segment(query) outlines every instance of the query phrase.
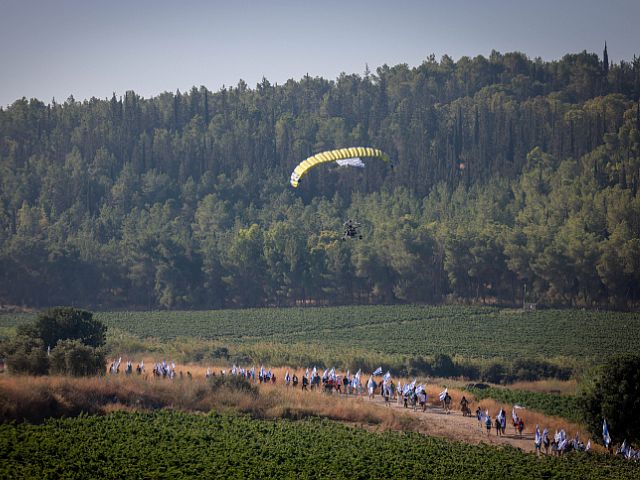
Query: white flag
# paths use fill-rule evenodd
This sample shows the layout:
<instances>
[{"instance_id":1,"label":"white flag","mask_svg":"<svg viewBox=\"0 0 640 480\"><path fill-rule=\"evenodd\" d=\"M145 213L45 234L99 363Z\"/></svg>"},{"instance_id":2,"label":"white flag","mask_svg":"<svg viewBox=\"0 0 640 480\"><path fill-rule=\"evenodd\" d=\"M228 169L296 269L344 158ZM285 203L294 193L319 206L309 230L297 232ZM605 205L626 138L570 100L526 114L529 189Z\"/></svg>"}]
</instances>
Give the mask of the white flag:
<instances>
[{"instance_id":1,"label":"white flag","mask_svg":"<svg viewBox=\"0 0 640 480\"><path fill-rule=\"evenodd\" d=\"M444 401L445 398L448 392L448 388L444 388L446 389L440 393L439 396L440 401Z\"/></svg>"}]
</instances>

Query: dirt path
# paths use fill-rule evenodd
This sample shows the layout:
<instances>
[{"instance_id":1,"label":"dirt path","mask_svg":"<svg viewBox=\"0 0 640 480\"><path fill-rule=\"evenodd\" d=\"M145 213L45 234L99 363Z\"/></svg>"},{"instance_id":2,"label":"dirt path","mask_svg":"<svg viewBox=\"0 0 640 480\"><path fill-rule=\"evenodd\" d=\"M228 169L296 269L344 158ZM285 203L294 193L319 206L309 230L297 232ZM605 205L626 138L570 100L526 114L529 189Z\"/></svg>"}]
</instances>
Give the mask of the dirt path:
<instances>
[{"instance_id":1,"label":"dirt path","mask_svg":"<svg viewBox=\"0 0 640 480\"><path fill-rule=\"evenodd\" d=\"M395 411L405 413L415 417L420 421L419 432L427 435L450 439L472 444L508 445L529 452L535 451L534 440L534 434L525 430L522 436L516 435L511 424L507 422L506 436L496 436L496 431L493 427L488 435L485 425L480 428L479 423L475 417L464 417L460 411L454 410L448 415L441 407L429 404L425 413L419 410L415 411L411 408L405 408L396 402L391 402L390 406L386 406L380 395L376 395L370 402L375 404L382 408L391 408Z\"/></svg>"}]
</instances>

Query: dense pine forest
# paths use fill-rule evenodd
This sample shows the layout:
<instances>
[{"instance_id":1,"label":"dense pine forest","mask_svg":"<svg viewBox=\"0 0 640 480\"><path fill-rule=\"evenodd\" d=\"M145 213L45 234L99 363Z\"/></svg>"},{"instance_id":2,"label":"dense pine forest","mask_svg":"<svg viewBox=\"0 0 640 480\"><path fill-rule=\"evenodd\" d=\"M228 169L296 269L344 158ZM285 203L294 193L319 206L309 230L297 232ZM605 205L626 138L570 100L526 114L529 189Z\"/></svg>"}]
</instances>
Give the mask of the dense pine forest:
<instances>
[{"instance_id":1,"label":"dense pine forest","mask_svg":"<svg viewBox=\"0 0 640 480\"><path fill-rule=\"evenodd\" d=\"M515 52L458 59L430 57L417 67L385 65L361 74L343 74L335 80L308 77L273 86L266 78L253 89L243 81L213 93L204 87L144 99L131 90L122 97L46 103L25 97L0 110L0 303L33 306L68 304L97 308L193 308L417 302L536 303L547 305L635 309L640 303L640 58L610 64L605 50L603 55L584 52L548 62ZM290 172L303 158L326 149L360 145L378 147L390 155L396 168L372 164L365 169L322 167L311 172L297 190L288 185ZM342 224L349 217L362 223L363 240L342 241Z\"/></svg>"}]
</instances>

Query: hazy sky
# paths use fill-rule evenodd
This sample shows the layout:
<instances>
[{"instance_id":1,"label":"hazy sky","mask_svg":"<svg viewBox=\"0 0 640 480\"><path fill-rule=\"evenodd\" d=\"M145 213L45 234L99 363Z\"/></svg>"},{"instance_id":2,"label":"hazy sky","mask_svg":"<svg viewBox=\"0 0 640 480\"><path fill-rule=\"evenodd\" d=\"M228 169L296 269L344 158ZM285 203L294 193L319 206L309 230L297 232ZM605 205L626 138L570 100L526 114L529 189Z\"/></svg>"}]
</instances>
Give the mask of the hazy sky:
<instances>
[{"instance_id":1,"label":"hazy sky","mask_svg":"<svg viewBox=\"0 0 640 480\"><path fill-rule=\"evenodd\" d=\"M264 76L273 83L284 83L288 78L300 79L305 73L334 80L341 72L362 73L367 63L372 71L382 64L406 63L416 67L432 52L438 59L445 53L457 60L462 56L489 55L492 49L502 52L521 51L530 56L551 60L584 50L601 54L606 39L610 61L631 60L634 54L640 55L640 35L637 25L640 14L640 0L473 0L467 1L393 0L343 1L264 0L260 1L68 0L0 0L0 107L22 97L36 97L48 103L54 97L62 103L71 93L78 100L94 97L103 98L133 90L147 98L165 91L186 90L202 84L214 91L243 79L253 88Z\"/></svg>"}]
</instances>

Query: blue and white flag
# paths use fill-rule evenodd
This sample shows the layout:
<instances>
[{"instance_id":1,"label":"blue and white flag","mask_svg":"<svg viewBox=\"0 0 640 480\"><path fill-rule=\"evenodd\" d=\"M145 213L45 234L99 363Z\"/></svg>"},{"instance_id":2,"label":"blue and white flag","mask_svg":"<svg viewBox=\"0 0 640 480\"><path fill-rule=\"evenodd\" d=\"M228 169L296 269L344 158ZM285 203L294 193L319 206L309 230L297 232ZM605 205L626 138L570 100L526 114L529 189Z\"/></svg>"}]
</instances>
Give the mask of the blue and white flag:
<instances>
[{"instance_id":1,"label":"blue and white flag","mask_svg":"<svg viewBox=\"0 0 640 480\"><path fill-rule=\"evenodd\" d=\"M305 373L305 377L308 378L309 378L309 369L307 368Z\"/></svg>"},{"instance_id":2,"label":"blue and white flag","mask_svg":"<svg viewBox=\"0 0 640 480\"><path fill-rule=\"evenodd\" d=\"M590 451L591 446L590 441L591 440L588 440L585 450L588 451Z\"/></svg>"},{"instance_id":3,"label":"blue and white flag","mask_svg":"<svg viewBox=\"0 0 640 480\"><path fill-rule=\"evenodd\" d=\"M623 442L623 443L620 448L620 452L623 456L627 456L627 453L629 448L625 439Z\"/></svg>"},{"instance_id":4,"label":"blue and white flag","mask_svg":"<svg viewBox=\"0 0 640 480\"><path fill-rule=\"evenodd\" d=\"M383 371L381 366L379 367L371 374L375 376L376 375L381 375Z\"/></svg>"},{"instance_id":5,"label":"blue and white flag","mask_svg":"<svg viewBox=\"0 0 640 480\"><path fill-rule=\"evenodd\" d=\"M540 446L542 441L542 438L539 427L540 426L536 425L535 436L535 444L536 446Z\"/></svg>"},{"instance_id":6,"label":"blue and white flag","mask_svg":"<svg viewBox=\"0 0 640 480\"><path fill-rule=\"evenodd\" d=\"M352 382L352 387L357 389L360 385L360 380L361 372L360 368L356 374L355 374L353 379Z\"/></svg>"},{"instance_id":7,"label":"blue and white flag","mask_svg":"<svg viewBox=\"0 0 640 480\"><path fill-rule=\"evenodd\" d=\"M391 378L391 375L389 370L383 377L383 381L386 385Z\"/></svg>"},{"instance_id":8,"label":"blue and white flag","mask_svg":"<svg viewBox=\"0 0 640 480\"><path fill-rule=\"evenodd\" d=\"M609 433L607 424L606 419L604 419L603 424L603 440L605 445L608 449L610 442L611 444L611 439Z\"/></svg>"},{"instance_id":9,"label":"blue and white flag","mask_svg":"<svg viewBox=\"0 0 640 480\"><path fill-rule=\"evenodd\" d=\"M337 377L335 372L335 368L332 368L329 372L329 378L333 380L336 380Z\"/></svg>"},{"instance_id":10,"label":"blue and white flag","mask_svg":"<svg viewBox=\"0 0 640 480\"><path fill-rule=\"evenodd\" d=\"M444 401L445 398L448 392L448 388L445 388L445 390L441 392L440 391L439 397L440 401Z\"/></svg>"}]
</instances>

